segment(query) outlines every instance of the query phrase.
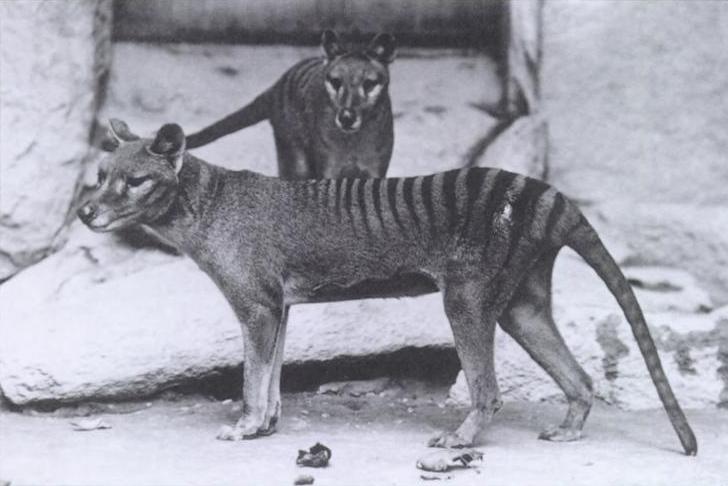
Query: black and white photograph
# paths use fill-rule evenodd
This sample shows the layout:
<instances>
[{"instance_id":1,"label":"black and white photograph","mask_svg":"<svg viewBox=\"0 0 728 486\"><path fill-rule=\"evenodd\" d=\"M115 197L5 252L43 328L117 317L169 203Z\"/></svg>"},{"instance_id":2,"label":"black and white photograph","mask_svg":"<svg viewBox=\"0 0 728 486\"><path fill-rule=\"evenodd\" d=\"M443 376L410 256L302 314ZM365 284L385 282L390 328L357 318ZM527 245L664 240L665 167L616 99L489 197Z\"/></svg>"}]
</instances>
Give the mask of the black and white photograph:
<instances>
[{"instance_id":1,"label":"black and white photograph","mask_svg":"<svg viewBox=\"0 0 728 486\"><path fill-rule=\"evenodd\" d=\"M472 486L655 485L728 486L728 0L0 0L0 486Z\"/></svg>"}]
</instances>

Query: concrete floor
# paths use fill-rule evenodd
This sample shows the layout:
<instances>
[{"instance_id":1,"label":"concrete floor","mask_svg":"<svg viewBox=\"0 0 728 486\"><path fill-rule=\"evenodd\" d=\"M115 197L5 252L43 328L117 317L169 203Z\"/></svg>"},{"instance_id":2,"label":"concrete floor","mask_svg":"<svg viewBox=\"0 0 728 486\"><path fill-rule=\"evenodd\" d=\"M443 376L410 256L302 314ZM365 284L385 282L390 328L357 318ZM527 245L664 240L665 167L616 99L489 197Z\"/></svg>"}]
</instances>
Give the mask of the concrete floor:
<instances>
[{"instance_id":1,"label":"concrete floor","mask_svg":"<svg viewBox=\"0 0 728 486\"><path fill-rule=\"evenodd\" d=\"M426 485L414 463L430 450L423 445L438 429L456 426L466 411L443 406L444 392L421 391L388 397L370 396L356 398L299 393L284 396L284 418L276 435L238 443L218 441L214 437L220 425L233 423L239 412L240 402L221 402L195 396L108 408L101 415L113 428L88 432L72 431L70 424L75 413L87 413L88 409L64 410L50 414L0 412L0 479L19 485L288 485L300 474L312 474L316 485ZM583 440L576 443L549 443L535 439L542 426L560 421L565 407L551 404L508 403L497 416L480 450L485 458L477 467L453 472L442 483L454 485L654 485L677 484L706 485L728 484L728 412L720 410L692 410L687 413L698 437L701 448L697 457L685 457L663 411L625 412L597 404L589 419ZM320 441L334 450L328 469L299 468L295 464L298 449L305 449Z\"/></svg>"}]
</instances>

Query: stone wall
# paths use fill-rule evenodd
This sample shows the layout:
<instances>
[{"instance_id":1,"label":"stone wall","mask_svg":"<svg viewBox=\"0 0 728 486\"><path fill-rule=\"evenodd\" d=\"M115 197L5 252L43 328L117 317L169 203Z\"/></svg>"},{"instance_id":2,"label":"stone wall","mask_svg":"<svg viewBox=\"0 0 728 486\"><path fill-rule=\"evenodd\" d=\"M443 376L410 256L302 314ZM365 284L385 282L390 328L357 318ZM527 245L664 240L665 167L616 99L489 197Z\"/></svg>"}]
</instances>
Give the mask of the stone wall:
<instances>
[{"instance_id":1,"label":"stone wall","mask_svg":"<svg viewBox=\"0 0 728 486\"><path fill-rule=\"evenodd\" d=\"M99 101L99 88L109 68L110 54L111 0L72 0L61 2L0 2L0 216L0 280L6 279L21 269L37 261L62 244L64 223L75 195Z\"/></svg>"},{"instance_id":2,"label":"stone wall","mask_svg":"<svg viewBox=\"0 0 728 486\"><path fill-rule=\"evenodd\" d=\"M725 216L728 203L728 133L725 126L728 119L728 83L723 73L728 72L728 3L709 1L646 1L638 2L547 0L543 12L543 43L542 96L551 136L549 160L551 182L604 217L607 231L614 230L615 238L625 241L632 251L632 262L679 266L695 273L717 302L728 303L728 221Z\"/></svg>"}]
</instances>

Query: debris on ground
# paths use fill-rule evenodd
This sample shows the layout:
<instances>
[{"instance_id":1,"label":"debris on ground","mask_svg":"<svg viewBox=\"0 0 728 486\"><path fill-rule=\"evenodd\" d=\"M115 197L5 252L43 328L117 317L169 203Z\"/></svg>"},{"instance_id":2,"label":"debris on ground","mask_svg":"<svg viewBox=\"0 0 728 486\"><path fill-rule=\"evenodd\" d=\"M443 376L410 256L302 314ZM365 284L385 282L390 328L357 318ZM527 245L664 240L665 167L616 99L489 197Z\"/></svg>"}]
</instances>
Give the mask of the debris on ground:
<instances>
[{"instance_id":1,"label":"debris on ground","mask_svg":"<svg viewBox=\"0 0 728 486\"><path fill-rule=\"evenodd\" d=\"M331 449L318 442L307 451L303 450L299 450L296 462L297 465L305 467L314 467L318 468L327 466L332 455Z\"/></svg>"},{"instance_id":2,"label":"debris on ground","mask_svg":"<svg viewBox=\"0 0 728 486\"><path fill-rule=\"evenodd\" d=\"M111 425L102 418L88 418L86 419L82 419L75 421L70 422L71 427L76 431L89 431L106 429L110 429Z\"/></svg>"},{"instance_id":3,"label":"debris on ground","mask_svg":"<svg viewBox=\"0 0 728 486\"><path fill-rule=\"evenodd\" d=\"M326 383L319 387L317 393L320 394L346 395L354 397L358 397L366 395L370 393L374 394L378 394L397 385L395 381L388 377L384 377L368 380L344 381Z\"/></svg>"},{"instance_id":4,"label":"debris on ground","mask_svg":"<svg viewBox=\"0 0 728 486\"><path fill-rule=\"evenodd\" d=\"M483 453L474 449L443 449L428 454L419 459L416 464L417 468L427 471L440 472L448 471L454 469L470 467L470 463L476 460L482 460Z\"/></svg>"},{"instance_id":5,"label":"debris on ground","mask_svg":"<svg viewBox=\"0 0 728 486\"><path fill-rule=\"evenodd\" d=\"M448 480L452 479L452 475L430 474L421 474L420 477L423 480L427 481L444 480Z\"/></svg>"},{"instance_id":6,"label":"debris on ground","mask_svg":"<svg viewBox=\"0 0 728 486\"><path fill-rule=\"evenodd\" d=\"M308 475L299 475L294 481L294 485L309 485L314 483L314 479L312 476Z\"/></svg>"}]
</instances>

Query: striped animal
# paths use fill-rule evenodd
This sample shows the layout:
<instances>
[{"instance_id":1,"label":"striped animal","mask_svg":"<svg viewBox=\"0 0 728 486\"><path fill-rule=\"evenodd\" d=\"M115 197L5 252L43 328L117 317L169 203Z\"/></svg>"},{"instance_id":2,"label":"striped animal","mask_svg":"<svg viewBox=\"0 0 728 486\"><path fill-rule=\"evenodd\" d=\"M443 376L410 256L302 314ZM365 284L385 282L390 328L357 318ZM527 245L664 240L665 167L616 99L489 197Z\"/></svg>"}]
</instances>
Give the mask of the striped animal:
<instances>
[{"instance_id":1,"label":"striped animal","mask_svg":"<svg viewBox=\"0 0 728 486\"><path fill-rule=\"evenodd\" d=\"M332 30L322 34L323 58L317 57L304 60L290 68L275 84L246 106L187 138L187 148L199 147L268 118L273 127L280 177L300 179L350 177L383 177L388 167L392 152L394 136L391 104L388 92L389 78L388 66L395 58L394 38L388 34L377 35L366 48L350 51L345 50Z\"/></svg>"},{"instance_id":2,"label":"striped animal","mask_svg":"<svg viewBox=\"0 0 728 486\"><path fill-rule=\"evenodd\" d=\"M440 290L472 398L472 408L459 429L434 437L429 445L449 447L471 446L501 404L494 368L494 333L497 322L550 374L568 398L568 412L563 423L542 433L541 438L554 441L577 440L592 403L592 383L564 344L551 315L551 274L557 253L564 245L573 248L601 277L624 311L661 400L687 454L696 454L697 442L670 387L641 310L629 284L584 215L564 195L541 181L498 169L473 168L417 177L393 179L335 179L290 181L246 171L233 172L211 165L185 152L185 137L179 125L164 125L153 140L138 139L122 122L111 122L120 147L99 166L100 186L79 212L80 218L94 231L108 231L139 224L154 230L196 261L226 296L242 323L245 350L243 414L237 424L220 432L221 439L243 439L272 433L280 415L279 385L288 307L293 304L358 298L415 295Z\"/></svg>"}]
</instances>

